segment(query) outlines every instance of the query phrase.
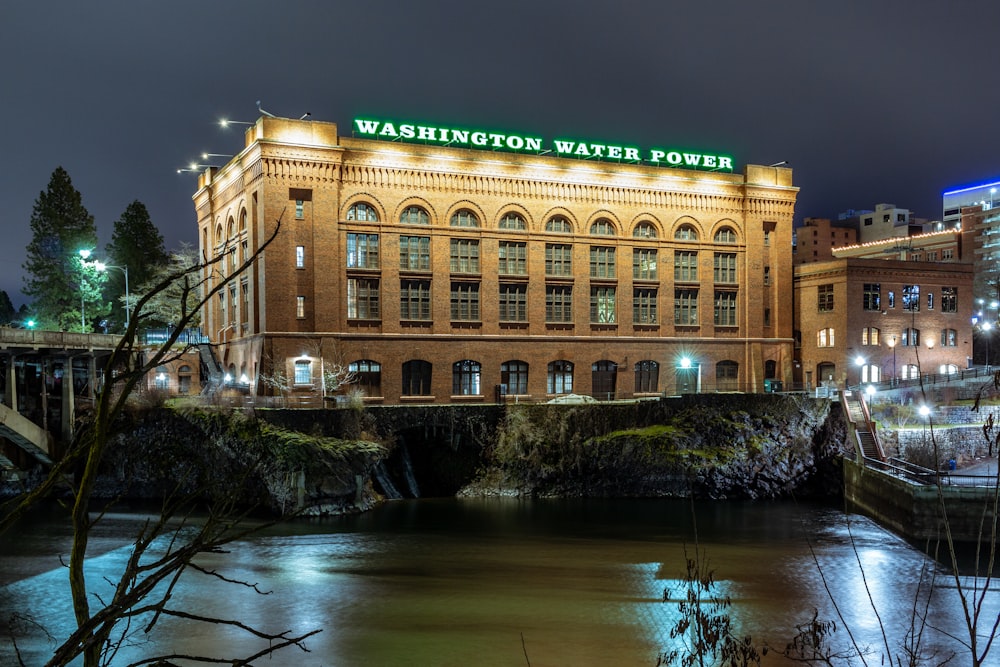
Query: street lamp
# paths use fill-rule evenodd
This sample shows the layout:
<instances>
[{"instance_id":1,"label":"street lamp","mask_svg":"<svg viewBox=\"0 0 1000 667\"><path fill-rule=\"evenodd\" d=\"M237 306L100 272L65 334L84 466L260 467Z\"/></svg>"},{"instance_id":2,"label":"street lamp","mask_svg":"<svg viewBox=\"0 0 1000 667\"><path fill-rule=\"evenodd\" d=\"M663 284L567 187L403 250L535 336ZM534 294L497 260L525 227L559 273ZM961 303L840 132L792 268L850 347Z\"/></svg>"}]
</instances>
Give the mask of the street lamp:
<instances>
[{"instance_id":1,"label":"street lamp","mask_svg":"<svg viewBox=\"0 0 1000 667\"><path fill-rule=\"evenodd\" d=\"M864 357L858 355L855 359L855 363L859 369L859 387L866 380L863 376L864 371L863 367L864 367L866 361Z\"/></svg>"},{"instance_id":2,"label":"street lamp","mask_svg":"<svg viewBox=\"0 0 1000 667\"><path fill-rule=\"evenodd\" d=\"M123 272L124 277L125 297L125 327L127 331L130 324L130 299L129 288L128 269L127 265L120 266L105 264L102 262L98 261L94 263L97 270L102 272L108 269L116 269Z\"/></svg>"},{"instance_id":3,"label":"street lamp","mask_svg":"<svg viewBox=\"0 0 1000 667\"><path fill-rule=\"evenodd\" d=\"M926 429L929 422L932 410L928 405L923 404L919 407L918 411L920 415L924 420L923 427L923 439L925 445L926 443Z\"/></svg>"},{"instance_id":4,"label":"street lamp","mask_svg":"<svg viewBox=\"0 0 1000 667\"><path fill-rule=\"evenodd\" d=\"M82 249L78 251L80 257L81 267L81 282L80 287L81 309L81 332L86 334L85 311L85 288L84 283L85 277L83 269L87 264L86 260L91 256L92 252L90 249Z\"/></svg>"}]
</instances>

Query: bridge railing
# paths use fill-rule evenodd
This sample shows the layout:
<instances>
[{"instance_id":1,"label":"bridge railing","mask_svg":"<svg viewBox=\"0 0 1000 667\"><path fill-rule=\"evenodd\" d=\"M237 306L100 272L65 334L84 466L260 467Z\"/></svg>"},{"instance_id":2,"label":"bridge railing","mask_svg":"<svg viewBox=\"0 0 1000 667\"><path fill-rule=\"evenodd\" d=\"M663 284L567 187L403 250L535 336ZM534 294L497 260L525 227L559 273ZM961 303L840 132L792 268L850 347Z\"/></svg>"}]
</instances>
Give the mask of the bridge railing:
<instances>
[{"instance_id":1,"label":"bridge railing","mask_svg":"<svg viewBox=\"0 0 1000 667\"><path fill-rule=\"evenodd\" d=\"M9 345L22 345L26 347L43 347L67 349L90 349L94 348L113 349L118 343L120 336L112 334L86 333L36 330L26 329L0 328L0 344Z\"/></svg>"},{"instance_id":2,"label":"bridge railing","mask_svg":"<svg viewBox=\"0 0 1000 667\"><path fill-rule=\"evenodd\" d=\"M998 479L993 475L965 474L952 470L934 470L893 457L884 462L866 456L864 462L866 466L921 485L936 485L939 481L945 486L995 487Z\"/></svg>"}]
</instances>

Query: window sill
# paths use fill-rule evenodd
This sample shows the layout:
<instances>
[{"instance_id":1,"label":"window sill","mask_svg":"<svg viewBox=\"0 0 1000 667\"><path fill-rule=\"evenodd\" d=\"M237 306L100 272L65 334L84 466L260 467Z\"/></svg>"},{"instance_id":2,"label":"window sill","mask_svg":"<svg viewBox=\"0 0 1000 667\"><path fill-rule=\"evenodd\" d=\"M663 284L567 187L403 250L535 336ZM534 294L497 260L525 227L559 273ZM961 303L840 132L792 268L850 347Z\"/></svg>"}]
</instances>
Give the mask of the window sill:
<instances>
[{"instance_id":1,"label":"window sill","mask_svg":"<svg viewBox=\"0 0 1000 667\"><path fill-rule=\"evenodd\" d=\"M399 397L400 403L418 403L435 402L437 398L433 395L404 395Z\"/></svg>"},{"instance_id":2,"label":"window sill","mask_svg":"<svg viewBox=\"0 0 1000 667\"><path fill-rule=\"evenodd\" d=\"M485 400L485 396L481 395L452 395L449 397L452 402L482 402Z\"/></svg>"}]
</instances>

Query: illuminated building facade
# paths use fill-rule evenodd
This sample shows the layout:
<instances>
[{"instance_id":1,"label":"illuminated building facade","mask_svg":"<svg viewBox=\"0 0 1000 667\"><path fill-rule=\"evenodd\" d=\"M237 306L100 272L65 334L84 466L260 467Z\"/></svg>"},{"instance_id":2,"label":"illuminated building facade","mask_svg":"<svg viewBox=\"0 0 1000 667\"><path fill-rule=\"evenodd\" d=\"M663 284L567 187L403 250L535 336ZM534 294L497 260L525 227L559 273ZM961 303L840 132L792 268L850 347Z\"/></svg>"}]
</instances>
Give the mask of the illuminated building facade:
<instances>
[{"instance_id":1,"label":"illuminated building facade","mask_svg":"<svg viewBox=\"0 0 1000 667\"><path fill-rule=\"evenodd\" d=\"M952 189L943 193L943 222L945 227L958 228L974 236L975 290L976 297L986 303L1000 300L1000 195L1000 181L992 181L976 185Z\"/></svg>"},{"instance_id":2,"label":"illuminated building facade","mask_svg":"<svg viewBox=\"0 0 1000 667\"><path fill-rule=\"evenodd\" d=\"M591 395L602 400L705 391L759 391L791 381L793 358L791 237L796 189L790 168L748 165L738 174L727 156L569 141L357 119L348 137L334 123L263 117L247 130L245 149L224 166L201 173L195 198L201 251L226 258L215 270L231 273L265 241L280 218L280 231L250 270L235 278L204 313L204 328L221 353L223 368L261 395L285 377L289 393L323 393L324 371L339 364L349 369L365 401L381 403L539 401L570 393Z\"/></svg>"}]
</instances>

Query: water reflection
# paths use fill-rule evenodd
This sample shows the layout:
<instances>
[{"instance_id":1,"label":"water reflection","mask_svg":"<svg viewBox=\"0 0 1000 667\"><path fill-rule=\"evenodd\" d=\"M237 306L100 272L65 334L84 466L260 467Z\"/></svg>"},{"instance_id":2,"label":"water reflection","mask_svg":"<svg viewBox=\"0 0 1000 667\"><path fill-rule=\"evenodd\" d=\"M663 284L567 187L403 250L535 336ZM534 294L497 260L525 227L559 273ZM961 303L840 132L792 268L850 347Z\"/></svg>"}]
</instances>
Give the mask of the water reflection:
<instances>
[{"instance_id":1,"label":"water reflection","mask_svg":"<svg viewBox=\"0 0 1000 667\"><path fill-rule=\"evenodd\" d=\"M578 501L449 499L397 501L360 516L289 523L234 545L230 554L204 554L198 563L274 592L267 596L193 575L178 589L176 606L231 617L271 630L324 631L307 641L312 653L285 650L266 665L524 665L526 651L531 665L653 665L658 651L667 647L676 606L662 603L664 587L677 591L684 573L684 552L693 546L695 524L700 545L733 604L734 625L758 640L783 648L795 624L807 620L817 608L821 618L834 618L839 609L861 643L880 648L883 640L868 595L879 610L894 652L906 634L922 568L944 574L906 543L861 518L852 517L849 529L843 514L833 508L785 503L703 503L693 512L687 502L667 500L582 500ZM0 588L0 610L24 609L53 629L71 624L64 572L56 556L69 550L65 525L51 519L40 520L0 546L4 587ZM138 643L120 656L122 665L157 648L235 657L253 651L255 644L238 630L171 621L160 627L156 647ZM88 563L92 576L114 576L129 552L123 545L136 526L134 516L120 515L101 527L97 555ZM937 592L928 609L940 631L963 634L959 609L951 589ZM37 640L28 643L31 664L43 661L48 646ZM937 630L929 638L929 647L945 649L953 643ZM825 590L828 585L838 603L835 608ZM765 664L781 664L772 653Z\"/></svg>"}]
</instances>

